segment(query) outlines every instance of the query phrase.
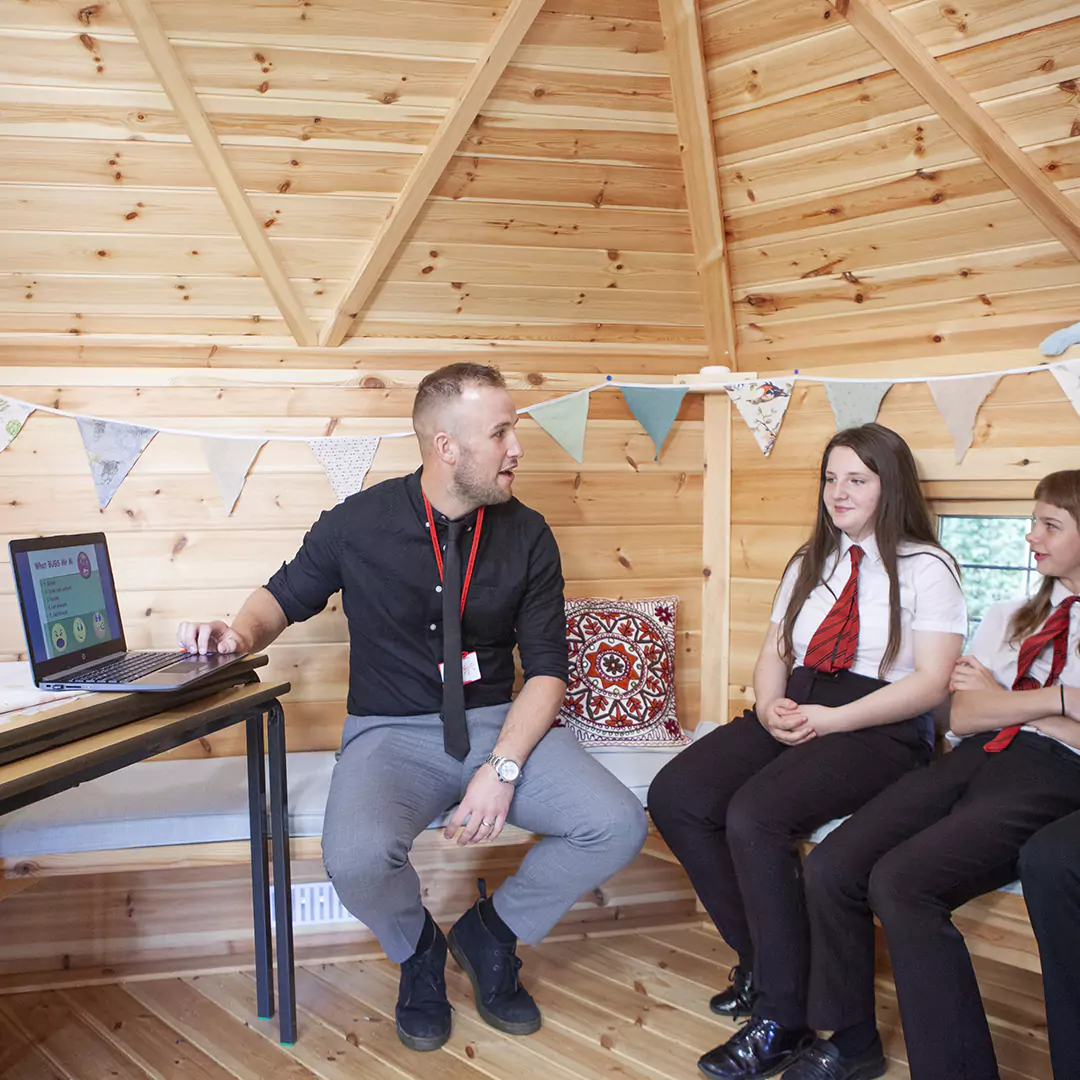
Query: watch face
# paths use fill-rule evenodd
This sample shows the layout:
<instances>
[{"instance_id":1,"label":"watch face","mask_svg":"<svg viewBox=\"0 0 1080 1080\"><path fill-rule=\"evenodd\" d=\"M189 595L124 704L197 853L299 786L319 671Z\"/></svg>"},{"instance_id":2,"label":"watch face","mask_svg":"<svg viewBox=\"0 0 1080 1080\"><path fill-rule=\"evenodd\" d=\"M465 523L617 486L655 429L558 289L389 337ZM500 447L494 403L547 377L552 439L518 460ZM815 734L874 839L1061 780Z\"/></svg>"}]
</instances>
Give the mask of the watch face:
<instances>
[{"instance_id":1,"label":"watch face","mask_svg":"<svg viewBox=\"0 0 1080 1080\"><path fill-rule=\"evenodd\" d=\"M520 773L520 768L515 762L508 760L502 760L497 769L498 776L505 782L512 782L516 780Z\"/></svg>"}]
</instances>

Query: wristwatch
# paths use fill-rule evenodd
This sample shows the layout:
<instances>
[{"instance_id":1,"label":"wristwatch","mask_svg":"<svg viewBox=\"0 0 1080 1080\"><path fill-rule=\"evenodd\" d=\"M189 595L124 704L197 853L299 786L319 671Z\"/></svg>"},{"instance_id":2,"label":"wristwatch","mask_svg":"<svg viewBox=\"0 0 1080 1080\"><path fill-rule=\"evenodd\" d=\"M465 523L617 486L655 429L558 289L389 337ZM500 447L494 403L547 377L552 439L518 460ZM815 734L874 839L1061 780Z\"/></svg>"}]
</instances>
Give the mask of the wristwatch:
<instances>
[{"instance_id":1,"label":"wristwatch","mask_svg":"<svg viewBox=\"0 0 1080 1080\"><path fill-rule=\"evenodd\" d=\"M520 766L514 760L498 756L492 751L486 763L492 766L499 780L505 783L512 784L518 780L521 770Z\"/></svg>"}]
</instances>

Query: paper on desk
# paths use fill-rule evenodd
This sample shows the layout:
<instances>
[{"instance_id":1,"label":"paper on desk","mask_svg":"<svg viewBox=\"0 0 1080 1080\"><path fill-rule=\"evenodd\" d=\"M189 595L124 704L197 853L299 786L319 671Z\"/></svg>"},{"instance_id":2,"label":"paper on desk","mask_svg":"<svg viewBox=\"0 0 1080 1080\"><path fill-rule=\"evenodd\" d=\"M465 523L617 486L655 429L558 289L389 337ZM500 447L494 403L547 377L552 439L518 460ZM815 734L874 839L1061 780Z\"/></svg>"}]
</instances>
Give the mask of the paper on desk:
<instances>
[{"instance_id":1,"label":"paper on desk","mask_svg":"<svg viewBox=\"0 0 1080 1080\"><path fill-rule=\"evenodd\" d=\"M81 696L84 691L53 691L41 690L33 684L29 663L24 662L0 662L0 725L9 719L11 713L28 709L35 706L50 705L57 701Z\"/></svg>"}]
</instances>

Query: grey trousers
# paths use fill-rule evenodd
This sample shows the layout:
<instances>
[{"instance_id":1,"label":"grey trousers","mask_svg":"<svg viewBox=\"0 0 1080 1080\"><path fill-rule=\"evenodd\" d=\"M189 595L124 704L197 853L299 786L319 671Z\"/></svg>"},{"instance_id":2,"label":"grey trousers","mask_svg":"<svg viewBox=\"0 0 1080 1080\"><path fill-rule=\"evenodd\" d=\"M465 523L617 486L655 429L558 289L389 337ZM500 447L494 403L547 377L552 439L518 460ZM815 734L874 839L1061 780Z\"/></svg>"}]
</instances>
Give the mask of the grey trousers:
<instances>
[{"instance_id":1,"label":"grey trousers","mask_svg":"<svg viewBox=\"0 0 1080 1080\"><path fill-rule=\"evenodd\" d=\"M391 961L401 963L413 954L425 921L420 882L408 858L413 841L436 817L461 800L471 779L493 749L510 705L470 709L466 717L472 749L463 763L444 752L442 724L438 713L411 717L348 717L331 783L324 821L323 854L325 867L345 907L373 931ZM599 885L631 861L644 844L647 828L645 813L634 794L584 751L571 731L554 727L541 739L525 763L508 814L508 823L543 836L529 851L517 872L492 895L497 913L522 941L537 943L581 896Z\"/></svg>"}]
</instances>

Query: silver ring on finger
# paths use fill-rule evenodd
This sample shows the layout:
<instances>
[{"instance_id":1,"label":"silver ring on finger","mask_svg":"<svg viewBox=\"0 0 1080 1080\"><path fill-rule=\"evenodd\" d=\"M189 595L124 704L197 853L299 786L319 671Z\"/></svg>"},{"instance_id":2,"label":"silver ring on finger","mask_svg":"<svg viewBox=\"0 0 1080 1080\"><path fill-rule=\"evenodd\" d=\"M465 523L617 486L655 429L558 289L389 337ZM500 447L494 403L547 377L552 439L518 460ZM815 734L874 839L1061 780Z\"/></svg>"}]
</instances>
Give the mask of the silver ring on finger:
<instances>
[{"instance_id":1,"label":"silver ring on finger","mask_svg":"<svg viewBox=\"0 0 1080 1080\"><path fill-rule=\"evenodd\" d=\"M495 822L490 822L483 820L479 823L484 827L489 828L489 829L494 828Z\"/></svg>"}]
</instances>

